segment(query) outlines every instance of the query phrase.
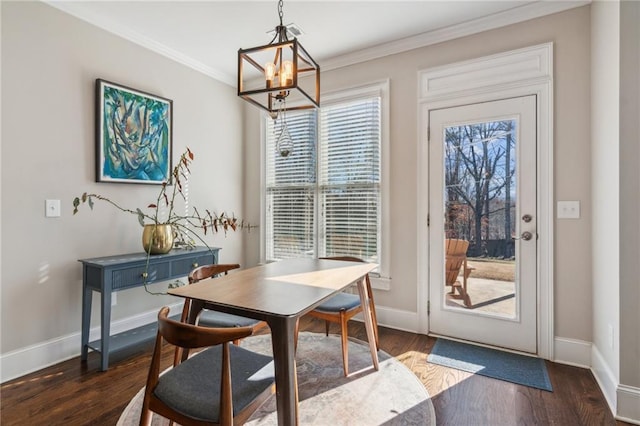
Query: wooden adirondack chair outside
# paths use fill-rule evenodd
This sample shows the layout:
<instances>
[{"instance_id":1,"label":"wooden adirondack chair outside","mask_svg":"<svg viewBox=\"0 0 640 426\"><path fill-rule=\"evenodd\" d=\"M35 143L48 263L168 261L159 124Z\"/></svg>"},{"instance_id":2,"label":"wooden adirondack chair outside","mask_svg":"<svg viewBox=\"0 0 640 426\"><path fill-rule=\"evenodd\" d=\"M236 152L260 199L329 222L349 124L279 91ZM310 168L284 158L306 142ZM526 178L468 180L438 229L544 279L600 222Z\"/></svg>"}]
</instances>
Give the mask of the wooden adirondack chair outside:
<instances>
[{"instance_id":1,"label":"wooden adirondack chair outside","mask_svg":"<svg viewBox=\"0 0 640 426\"><path fill-rule=\"evenodd\" d=\"M469 308L473 305L467 291L467 280L470 274L475 268L471 267L467 265L467 252L469 245L469 241L457 239L445 239L445 257L446 261L445 274L445 285L451 287L450 297L463 300L464 305ZM459 278L462 270L462 284Z\"/></svg>"}]
</instances>

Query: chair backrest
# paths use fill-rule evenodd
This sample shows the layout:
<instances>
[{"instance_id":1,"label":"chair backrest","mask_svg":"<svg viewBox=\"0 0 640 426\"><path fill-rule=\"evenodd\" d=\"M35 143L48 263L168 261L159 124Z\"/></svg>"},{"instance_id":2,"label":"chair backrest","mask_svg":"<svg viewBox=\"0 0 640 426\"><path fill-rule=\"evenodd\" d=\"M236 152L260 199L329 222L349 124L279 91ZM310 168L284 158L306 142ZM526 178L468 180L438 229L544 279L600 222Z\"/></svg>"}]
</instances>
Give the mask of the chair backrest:
<instances>
[{"instance_id":1,"label":"chair backrest","mask_svg":"<svg viewBox=\"0 0 640 426\"><path fill-rule=\"evenodd\" d=\"M252 327L217 328L201 327L173 320L168 317L170 307L164 306L158 314L158 329L150 368L147 380L145 395L141 420L141 424L149 424L151 415L148 409L175 420L182 420L181 424L194 424L179 413L175 414L174 410L166 406L155 397L153 391L159 383L160 371L160 365L162 357L163 340L179 348L186 350L222 345L222 355L221 366L222 376L220 392L220 414L221 423L231 424L233 414L232 394L230 372L230 357L229 342L246 337L252 334ZM180 364L182 360L176 357L174 361L174 367Z\"/></svg>"},{"instance_id":2,"label":"chair backrest","mask_svg":"<svg viewBox=\"0 0 640 426\"><path fill-rule=\"evenodd\" d=\"M239 264L209 264L200 266L194 269L189 273L188 277L189 285L205 279L214 278L221 274L227 275L230 270L241 268ZM185 299L183 310L180 322L187 322L187 319L191 305L190 299Z\"/></svg>"},{"instance_id":3,"label":"chair backrest","mask_svg":"<svg viewBox=\"0 0 640 426\"><path fill-rule=\"evenodd\" d=\"M213 278L220 274L224 274L227 275L230 270L237 269L241 266L238 264L208 264L197 267L189 273L188 278L189 284L192 284L204 279ZM187 322L192 304L190 299L186 298L184 302L183 309L180 320L180 322L185 323ZM175 355L176 360L180 357L184 359L186 356L186 350L184 355L180 355L183 351L179 348L176 348Z\"/></svg>"},{"instance_id":4,"label":"chair backrest","mask_svg":"<svg viewBox=\"0 0 640 426\"><path fill-rule=\"evenodd\" d=\"M330 257L322 257L321 259L333 260L344 261L348 261L365 263L365 261L357 257L351 256L334 256Z\"/></svg>"},{"instance_id":5,"label":"chair backrest","mask_svg":"<svg viewBox=\"0 0 640 426\"><path fill-rule=\"evenodd\" d=\"M445 257L446 261L445 274L445 285L450 286L454 284L458 278L459 273L466 259L466 255L469 245L469 241L458 239L445 239Z\"/></svg>"},{"instance_id":6,"label":"chair backrest","mask_svg":"<svg viewBox=\"0 0 640 426\"><path fill-rule=\"evenodd\" d=\"M158 335L165 339L169 343L175 346L186 349L194 349L213 346L251 335L252 331L251 327L216 328L202 327L170 319L168 317L169 307L163 307L158 314Z\"/></svg>"},{"instance_id":7,"label":"chair backrest","mask_svg":"<svg viewBox=\"0 0 640 426\"><path fill-rule=\"evenodd\" d=\"M208 265L203 265L196 268L191 271L188 277L189 283L194 283L204 279L212 278L218 275L223 274L227 275L230 270L241 268L239 264L210 264Z\"/></svg>"}]
</instances>

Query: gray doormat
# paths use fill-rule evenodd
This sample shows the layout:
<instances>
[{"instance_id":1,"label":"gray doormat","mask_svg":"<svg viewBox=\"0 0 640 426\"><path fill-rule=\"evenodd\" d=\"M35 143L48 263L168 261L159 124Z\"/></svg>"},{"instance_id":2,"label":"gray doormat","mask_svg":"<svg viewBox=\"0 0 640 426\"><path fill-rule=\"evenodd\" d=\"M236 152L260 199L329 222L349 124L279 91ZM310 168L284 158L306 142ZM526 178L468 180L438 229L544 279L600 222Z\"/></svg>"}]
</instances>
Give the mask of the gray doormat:
<instances>
[{"instance_id":1,"label":"gray doormat","mask_svg":"<svg viewBox=\"0 0 640 426\"><path fill-rule=\"evenodd\" d=\"M476 374L548 391L553 391L545 363L543 359L467 344L445 339L438 338L430 354L427 358L428 362Z\"/></svg>"}]
</instances>

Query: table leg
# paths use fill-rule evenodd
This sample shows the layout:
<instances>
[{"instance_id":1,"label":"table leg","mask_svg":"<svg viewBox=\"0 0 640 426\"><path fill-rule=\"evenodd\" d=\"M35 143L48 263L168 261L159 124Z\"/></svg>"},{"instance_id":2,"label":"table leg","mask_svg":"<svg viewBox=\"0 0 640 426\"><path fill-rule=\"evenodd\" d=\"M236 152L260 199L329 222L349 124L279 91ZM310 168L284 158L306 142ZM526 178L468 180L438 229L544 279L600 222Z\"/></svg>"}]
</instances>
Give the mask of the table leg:
<instances>
[{"instance_id":1,"label":"table leg","mask_svg":"<svg viewBox=\"0 0 640 426\"><path fill-rule=\"evenodd\" d=\"M379 363L377 351L376 340L373 321L370 306L369 295L365 283L365 279L364 277L358 281L357 286L363 311L362 312L366 330L373 363L375 370L379 370Z\"/></svg>"},{"instance_id":2,"label":"table leg","mask_svg":"<svg viewBox=\"0 0 640 426\"><path fill-rule=\"evenodd\" d=\"M297 378L295 360L295 343L296 317L276 317L268 320L271 331L275 370L276 392L278 425L283 426L291 426L298 425L298 397Z\"/></svg>"},{"instance_id":3,"label":"table leg","mask_svg":"<svg viewBox=\"0 0 640 426\"><path fill-rule=\"evenodd\" d=\"M85 281L83 285L82 304L82 319L81 342L81 361L87 361L88 353L89 334L90 330L90 324L92 301L93 290L87 286Z\"/></svg>"},{"instance_id":4,"label":"table leg","mask_svg":"<svg viewBox=\"0 0 640 426\"><path fill-rule=\"evenodd\" d=\"M100 353L101 361L101 371L107 371L108 367L109 359L110 328L111 312L111 289L104 289L101 294L101 355Z\"/></svg>"}]
</instances>

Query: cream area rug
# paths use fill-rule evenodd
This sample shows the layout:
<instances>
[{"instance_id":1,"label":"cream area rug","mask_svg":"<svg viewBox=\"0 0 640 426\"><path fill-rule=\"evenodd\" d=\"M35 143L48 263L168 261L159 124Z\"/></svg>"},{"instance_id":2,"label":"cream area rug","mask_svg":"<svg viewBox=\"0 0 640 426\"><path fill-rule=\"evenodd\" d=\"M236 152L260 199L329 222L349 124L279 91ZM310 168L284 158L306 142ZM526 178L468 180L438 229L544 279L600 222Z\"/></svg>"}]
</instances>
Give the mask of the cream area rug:
<instances>
[{"instance_id":1,"label":"cream area rug","mask_svg":"<svg viewBox=\"0 0 640 426\"><path fill-rule=\"evenodd\" d=\"M413 372L387 353L379 351L380 370L374 371L368 344L357 340L349 340L349 377L344 377L343 373L340 337L335 335L326 336L320 334L300 332L296 357L299 393L299 425L337 426L410 425L428 426L436 424L434 408L426 389ZM276 403L274 394L253 415L246 425L256 426L277 425ZM138 425L144 388L131 400L118 421L117 426ZM242 346L257 352L272 355L270 334L246 338L241 342ZM154 413L152 426L165 426L170 422Z\"/></svg>"}]
</instances>

